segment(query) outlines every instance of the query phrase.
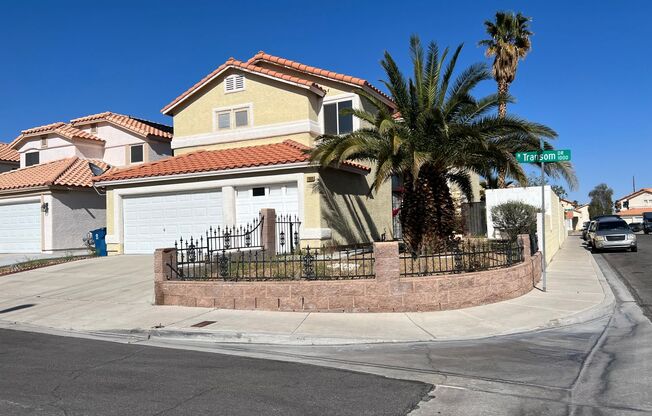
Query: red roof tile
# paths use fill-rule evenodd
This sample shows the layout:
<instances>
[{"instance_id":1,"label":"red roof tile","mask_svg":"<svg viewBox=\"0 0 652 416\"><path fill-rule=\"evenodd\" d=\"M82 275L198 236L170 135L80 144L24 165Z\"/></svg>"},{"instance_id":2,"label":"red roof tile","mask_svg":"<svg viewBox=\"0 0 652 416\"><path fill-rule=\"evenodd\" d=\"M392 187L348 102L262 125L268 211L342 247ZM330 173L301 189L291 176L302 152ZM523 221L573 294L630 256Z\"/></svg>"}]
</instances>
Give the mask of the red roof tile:
<instances>
[{"instance_id":1,"label":"red roof tile","mask_svg":"<svg viewBox=\"0 0 652 416\"><path fill-rule=\"evenodd\" d=\"M21 134L9 145L15 149L16 145L26 138L46 134L57 134L71 140L81 139L100 143L104 143L104 140L96 136L81 130L69 124L61 122L54 123L29 129L21 131Z\"/></svg>"},{"instance_id":2,"label":"red roof tile","mask_svg":"<svg viewBox=\"0 0 652 416\"><path fill-rule=\"evenodd\" d=\"M55 186L86 187L92 186L92 180L93 176L89 166L89 160L73 157L31 166L0 174L0 191L27 189L32 187ZM91 162L106 170L109 166L101 161L92 160Z\"/></svg>"},{"instance_id":3,"label":"red roof tile","mask_svg":"<svg viewBox=\"0 0 652 416\"><path fill-rule=\"evenodd\" d=\"M119 114L111 112L104 112L71 120L72 126L79 126L102 121L106 121L124 128L136 134L143 136L153 136L167 140L171 140L173 136L173 128L166 125L149 121L126 115Z\"/></svg>"},{"instance_id":4,"label":"red roof tile","mask_svg":"<svg viewBox=\"0 0 652 416\"><path fill-rule=\"evenodd\" d=\"M317 83L297 77L292 76L268 69L262 68L258 66L240 61L230 57L226 62L195 84L163 108L161 112L166 114L175 106L224 71L229 68L236 68L261 75L275 78L316 91L320 93L326 93Z\"/></svg>"},{"instance_id":5,"label":"red roof tile","mask_svg":"<svg viewBox=\"0 0 652 416\"><path fill-rule=\"evenodd\" d=\"M337 73L332 71L310 66L284 58L268 54L263 51L260 51L246 62L249 64L255 64L261 61L264 61L272 63L276 65L283 66L298 71L329 79L338 81L362 87L366 87L370 89L374 92L380 95L391 102L393 100L389 96L374 86L366 80L348 75Z\"/></svg>"},{"instance_id":6,"label":"red roof tile","mask_svg":"<svg viewBox=\"0 0 652 416\"><path fill-rule=\"evenodd\" d=\"M291 140L287 140L280 143L209 151L199 151L127 168L114 168L94 180L99 181L110 181L163 176L219 171L244 168L281 165L293 163L309 162L310 158L307 147ZM345 165L368 171L367 167L358 164L346 163Z\"/></svg>"},{"instance_id":7,"label":"red roof tile","mask_svg":"<svg viewBox=\"0 0 652 416\"><path fill-rule=\"evenodd\" d=\"M4 143L0 143L0 161L7 162L20 162L20 156L18 152L10 147L9 145Z\"/></svg>"},{"instance_id":8,"label":"red roof tile","mask_svg":"<svg viewBox=\"0 0 652 416\"><path fill-rule=\"evenodd\" d=\"M646 212L651 212L652 214L652 207L647 207L649 208L634 208L627 210L622 210L616 213L616 215L623 216L639 216Z\"/></svg>"}]
</instances>

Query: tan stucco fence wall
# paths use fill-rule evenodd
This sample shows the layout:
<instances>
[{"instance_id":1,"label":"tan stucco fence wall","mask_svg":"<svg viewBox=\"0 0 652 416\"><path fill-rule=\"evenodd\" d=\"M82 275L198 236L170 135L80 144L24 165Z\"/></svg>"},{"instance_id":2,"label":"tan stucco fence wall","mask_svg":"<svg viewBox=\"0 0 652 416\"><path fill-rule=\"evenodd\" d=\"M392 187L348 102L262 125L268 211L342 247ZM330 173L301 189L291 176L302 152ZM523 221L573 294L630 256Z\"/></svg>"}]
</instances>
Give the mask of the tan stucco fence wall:
<instances>
[{"instance_id":1,"label":"tan stucco fence wall","mask_svg":"<svg viewBox=\"0 0 652 416\"><path fill-rule=\"evenodd\" d=\"M170 305L230 309L282 311L346 312L393 312L450 310L486 304L514 298L526 294L539 282L541 275L540 253L530 256L528 236L520 236L524 249L524 261L511 267L480 272L450 275L411 277L400 277L400 263L398 242L374 243L374 263L375 279L324 281L308 281L302 280L243 282L211 281L187 281L177 280L169 265L176 264L176 249L158 249L155 254L155 304L160 305Z\"/></svg>"},{"instance_id":2,"label":"tan stucco fence wall","mask_svg":"<svg viewBox=\"0 0 652 416\"><path fill-rule=\"evenodd\" d=\"M550 186L544 186L545 200L545 229L546 251L546 261L550 262L554 256L559 250L566 239L569 231L566 229L565 212L558 196L552 191ZM520 201L541 209L541 187L525 187L521 188L512 188L488 190L485 192L486 200L487 229L489 238L500 238L500 233L494 226L491 216L491 212L492 208L503 203L511 201ZM541 247L542 243L542 219L540 213L537 217L537 230L539 246Z\"/></svg>"}]
</instances>

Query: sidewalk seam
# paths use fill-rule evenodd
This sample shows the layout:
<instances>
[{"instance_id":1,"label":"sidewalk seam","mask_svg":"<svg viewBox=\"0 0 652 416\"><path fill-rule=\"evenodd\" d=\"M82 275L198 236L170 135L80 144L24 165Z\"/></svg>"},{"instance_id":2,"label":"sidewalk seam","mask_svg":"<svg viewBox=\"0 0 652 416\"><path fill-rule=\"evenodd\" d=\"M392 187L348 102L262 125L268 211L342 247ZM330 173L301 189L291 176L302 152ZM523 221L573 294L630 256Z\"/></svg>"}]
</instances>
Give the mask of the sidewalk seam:
<instances>
[{"instance_id":1,"label":"sidewalk seam","mask_svg":"<svg viewBox=\"0 0 652 416\"><path fill-rule=\"evenodd\" d=\"M435 340L438 338L431 333L418 324L405 312L403 313L410 321L414 325L420 329L424 332L434 340Z\"/></svg>"},{"instance_id":2,"label":"sidewalk seam","mask_svg":"<svg viewBox=\"0 0 652 416\"><path fill-rule=\"evenodd\" d=\"M312 312L308 312L306 315L297 326L290 334L290 335L294 335L297 330L302 326L306 319L310 316Z\"/></svg>"}]
</instances>

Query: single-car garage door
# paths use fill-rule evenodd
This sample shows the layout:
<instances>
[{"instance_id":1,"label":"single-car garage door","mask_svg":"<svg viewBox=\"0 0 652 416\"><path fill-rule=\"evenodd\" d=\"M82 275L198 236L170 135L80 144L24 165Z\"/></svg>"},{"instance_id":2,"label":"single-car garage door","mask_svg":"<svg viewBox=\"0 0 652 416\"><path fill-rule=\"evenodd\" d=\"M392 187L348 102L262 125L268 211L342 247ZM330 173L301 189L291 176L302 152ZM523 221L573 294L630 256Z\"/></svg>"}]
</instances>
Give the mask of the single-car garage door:
<instances>
[{"instance_id":1,"label":"single-car garage door","mask_svg":"<svg viewBox=\"0 0 652 416\"><path fill-rule=\"evenodd\" d=\"M245 225L252 222L253 219L258 218L260 209L265 208L274 208L277 214L290 215L299 215L299 205L297 183L282 184L264 185L252 187L238 187L236 198L236 220L239 225Z\"/></svg>"},{"instance_id":2,"label":"single-car garage door","mask_svg":"<svg viewBox=\"0 0 652 416\"><path fill-rule=\"evenodd\" d=\"M222 224L222 197L220 191L190 192L152 195L123 198L124 252L128 254L144 254L153 253L156 248L172 247L175 241L182 237L186 239L192 237L197 238L205 234L210 226L215 227Z\"/></svg>"},{"instance_id":3,"label":"single-car garage door","mask_svg":"<svg viewBox=\"0 0 652 416\"><path fill-rule=\"evenodd\" d=\"M0 253L37 253L41 252L41 204L37 202L30 203L8 204L0 204Z\"/></svg>"}]
</instances>

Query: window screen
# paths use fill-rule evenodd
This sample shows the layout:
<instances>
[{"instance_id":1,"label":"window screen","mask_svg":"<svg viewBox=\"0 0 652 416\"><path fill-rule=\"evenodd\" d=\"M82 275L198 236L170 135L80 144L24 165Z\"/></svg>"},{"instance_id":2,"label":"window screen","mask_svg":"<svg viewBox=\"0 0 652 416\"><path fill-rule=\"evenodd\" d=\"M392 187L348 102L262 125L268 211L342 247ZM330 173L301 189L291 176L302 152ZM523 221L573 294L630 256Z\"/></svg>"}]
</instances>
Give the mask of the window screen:
<instances>
[{"instance_id":1,"label":"window screen","mask_svg":"<svg viewBox=\"0 0 652 416\"><path fill-rule=\"evenodd\" d=\"M25 165L28 166L39 164L39 153L37 152L34 152L30 153L26 153L25 158Z\"/></svg>"},{"instance_id":2,"label":"window screen","mask_svg":"<svg viewBox=\"0 0 652 416\"><path fill-rule=\"evenodd\" d=\"M131 163L138 163L143 162L143 145L138 145L134 146L131 146L130 151L130 158Z\"/></svg>"}]
</instances>

